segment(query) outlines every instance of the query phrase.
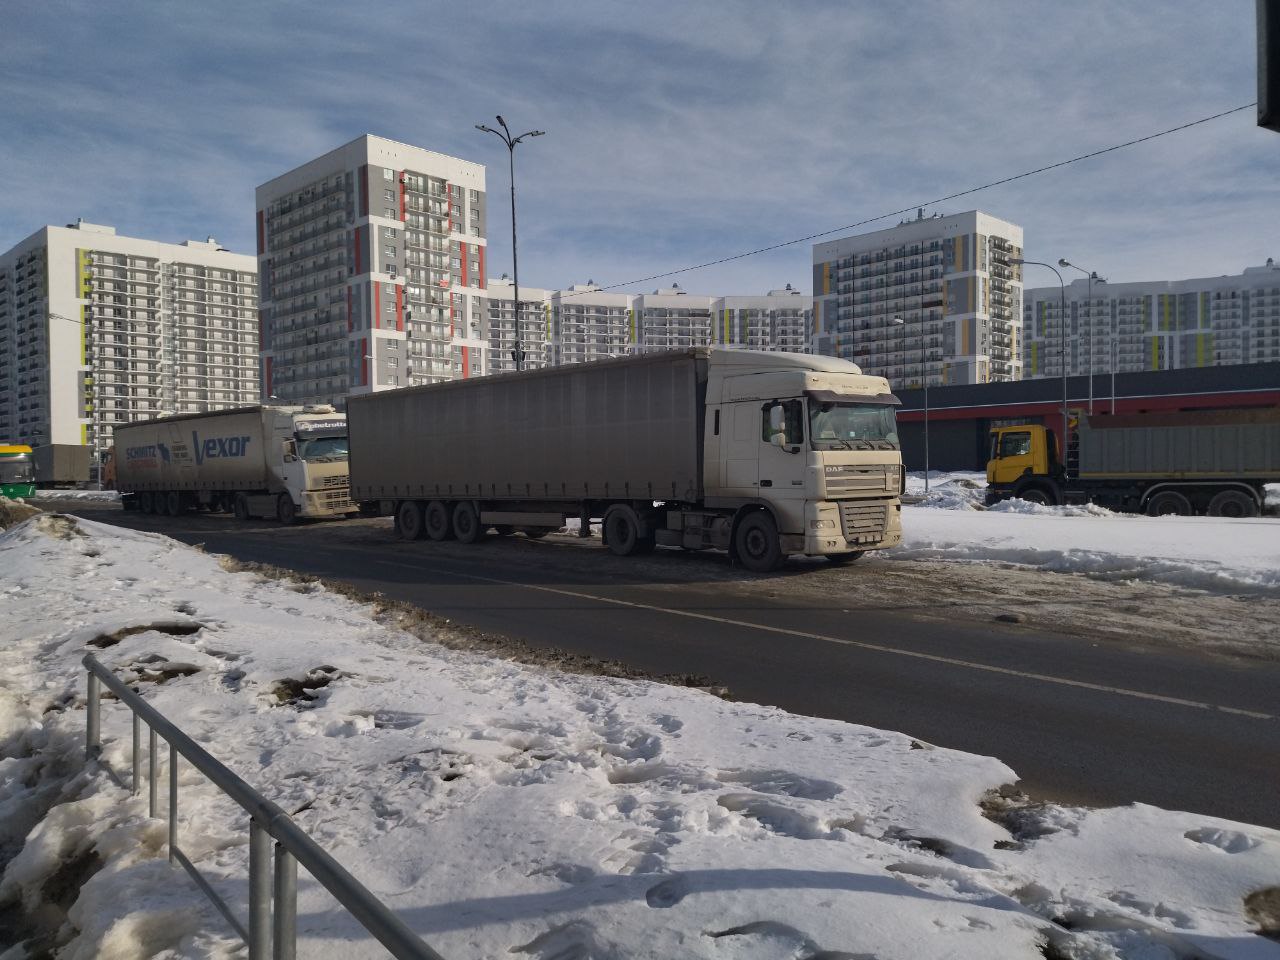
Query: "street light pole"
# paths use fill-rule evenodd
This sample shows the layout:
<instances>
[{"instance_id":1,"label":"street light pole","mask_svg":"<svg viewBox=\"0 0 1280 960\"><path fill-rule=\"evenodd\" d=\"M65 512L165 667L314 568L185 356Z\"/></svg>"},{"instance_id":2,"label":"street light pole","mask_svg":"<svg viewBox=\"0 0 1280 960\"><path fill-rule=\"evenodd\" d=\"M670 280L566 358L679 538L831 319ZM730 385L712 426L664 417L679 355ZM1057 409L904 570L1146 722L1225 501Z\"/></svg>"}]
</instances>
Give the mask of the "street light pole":
<instances>
[{"instance_id":1,"label":"street light pole","mask_svg":"<svg viewBox=\"0 0 1280 960\"><path fill-rule=\"evenodd\" d=\"M102 483L101 432L99 415L100 409L101 388L99 378L91 365L90 372L92 379L92 407L90 419L93 430L93 441L91 449L98 491L103 489ZM86 321L79 320L49 311L47 315L50 320L59 319L85 327L85 336L89 335ZM52 445L52 426L51 424L50 439Z\"/></svg>"},{"instance_id":2,"label":"street light pole","mask_svg":"<svg viewBox=\"0 0 1280 960\"><path fill-rule=\"evenodd\" d=\"M1045 267L1053 271L1060 281L1060 346L1062 370L1062 430L1060 440L1060 455L1065 476L1067 464L1068 424L1068 394L1066 348L1066 336L1065 285L1060 271L1051 264L1023 259L1014 259L1010 262L1019 265L1036 265Z\"/></svg>"},{"instance_id":3,"label":"street light pole","mask_svg":"<svg viewBox=\"0 0 1280 960\"><path fill-rule=\"evenodd\" d=\"M528 131L513 138L503 117L499 114L496 119L501 128L501 132L486 125L476 124L476 129L496 135L504 142L509 151L509 170L510 178L514 301L514 324L515 346L513 354L517 372L523 369L524 353L520 334L518 264L516 234L516 217L514 171L514 148L526 137L535 137L544 135L544 131L536 130Z\"/></svg>"},{"instance_id":4,"label":"street light pole","mask_svg":"<svg viewBox=\"0 0 1280 960\"><path fill-rule=\"evenodd\" d=\"M1086 274L1088 281L1088 313L1086 322L1088 331L1087 341L1088 347L1088 374L1089 384L1088 403L1089 413L1092 414L1094 405L1093 392L1092 347L1093 338L1092 319L1092 285L1095 280L1106 282L1097 275L1096 271L1090 271L1075 265L1060 257L1058 262L1059 266L1073 269ZM1113 406L1112 414L1114 412L1114 352L1113 350L1112 365Z\"/></svg>"}]
</instances>

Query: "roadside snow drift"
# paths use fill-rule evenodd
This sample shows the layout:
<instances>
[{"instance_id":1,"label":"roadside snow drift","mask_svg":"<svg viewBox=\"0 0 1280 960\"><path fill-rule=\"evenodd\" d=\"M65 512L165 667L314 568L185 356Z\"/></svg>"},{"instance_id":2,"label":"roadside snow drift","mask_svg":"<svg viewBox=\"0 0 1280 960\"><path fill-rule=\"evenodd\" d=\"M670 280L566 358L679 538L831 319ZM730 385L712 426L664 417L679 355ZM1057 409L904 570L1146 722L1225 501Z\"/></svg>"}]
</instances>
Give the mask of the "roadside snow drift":
<instances>
[{"instance_id":1,"label":"roadside snow drift","mask_svg":"<svg viewBox=\"0 0 1280 960\"><path fill-rule=\"evenodd\" d=\"M902 734L800 716L659 684L563 674L446 648L378 623L374 610L309 585L229 572L216 559L165 538L44 514L0 536L0 744L0 846L7 861L0 898L62 933L60 958L243 957L230 929L181 870L165 862L166 826L101 767L83 765L84 683L78 661L92 651L171 719L274 801L446 958L879 958L1280 958L1280 945L1254 932L1278 922L1268 911L1280 879L1280 833L1156 808L1014 810L997 823L980 810L1001 807L993 792L1016 775L997 760L931 747ZM187 765L180 767L180 845L244 917L248 842L243 815ZM353 960L384 954L305 872L299 878L300 958ZM128 710L109 700L103 705L104 764L129 782Z\"/></svg>"}]
</instances>

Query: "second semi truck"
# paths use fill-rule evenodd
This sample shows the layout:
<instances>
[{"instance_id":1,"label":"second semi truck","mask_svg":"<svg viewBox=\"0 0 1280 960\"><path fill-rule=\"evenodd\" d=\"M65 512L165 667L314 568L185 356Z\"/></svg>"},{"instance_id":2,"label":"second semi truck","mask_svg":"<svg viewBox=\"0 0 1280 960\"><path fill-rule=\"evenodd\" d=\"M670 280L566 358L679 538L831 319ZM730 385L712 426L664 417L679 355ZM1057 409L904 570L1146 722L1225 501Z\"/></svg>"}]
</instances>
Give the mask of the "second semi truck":
<instances>
[{"instance_id":1,"label":"second semi truck","mask_svg":"<svg viewBox=\"0 0 1280 960\"><path fill-rule=\"evenodd\" d=\"M1280 408L1251 408L1110 416L1075 413L1071 421L1066 463L1062 463L1055 434L1044 426L1030 424L999 427L991 432L991 455L987 466L988 505L1010 497L1050 505L1092 502L1115 510L1161 515L1257 516L1265 504L1265 483L1280 482Z\"/></svg>"},{"instance_id":2,"label":"second semi truck","mask_svg":"<svg viewBox=\"0 0 1280 960\"><path fill-rule=\"evenodd\" d=\"M269 517L288 524L299 518L328 518L346 516L357 511L349 496L346 419L327 404L302 407L258 406L160 418L116 427L112 461L117 489L124 493L124 508L171 515L193 508L235 512L236 518Z\"/></svg>"},{"instance_id":3,"label":"second semi truck","mask_svg":"<svg viewBox=\"0 0 1280 960\"><path fill-rule=\"evenodd\" d=\"M898 402L884 378L865 375L851 362L819 356L700 348L349 397L352 495L365 512L393 515L400 537L478 541L490 531L538 536L577 517L584 527L599 518L606 546L617 555L645 554L656 545L726 549L751 571L772 571L789 553L826 557L839 563L901 542L900 496L903 478L895 415Z\"/></svg>"}]
</instances>

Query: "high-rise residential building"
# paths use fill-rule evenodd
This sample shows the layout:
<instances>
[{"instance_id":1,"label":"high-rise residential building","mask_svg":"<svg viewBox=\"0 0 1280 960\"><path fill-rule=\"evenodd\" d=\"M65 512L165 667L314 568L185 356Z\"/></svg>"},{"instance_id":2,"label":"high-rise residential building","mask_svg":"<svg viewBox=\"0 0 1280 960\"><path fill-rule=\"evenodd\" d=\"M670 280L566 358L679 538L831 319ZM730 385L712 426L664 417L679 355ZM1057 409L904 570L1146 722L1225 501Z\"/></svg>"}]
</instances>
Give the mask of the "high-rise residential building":
<instances>
[{"instance_id":1,"label":"high-rise residential building","mask_svg":"<svg viewBox=\"0 0 1280 960\"><path fill-rule=\"evenodd\" d=\"M661 289L635 298L636 322L636 338L631 351L639 353L681 349L708 345L713 341L712 314L715 304L715 297L689 294L674 283L670 288Z\"/></svg>"},{"instance_id":2,"label":"high-rise residential building","mask_svg":"<svg viewBox=\"0 0 1280 960\"><path fill-rule=\"evenodd\" d=\"M722 346L763 351L810 352L812 341L810 298L788 285L783 289L769 291L765 296L729 296L718 298L713 307L713 343Z\"/></svg>"},{"instance_id":3,"label":"high-rise residential building","mask_svg":"<svg viewBox=\"0 0 1280 960\"><path fill-rule=\"evenodd\" d=\"M551 293L552 361L558 365L590 361L628 355L636 339L635 322L635 297L629 294L604 291L591 281Z\"/></svg>"},{"instance_id":4,"label":"high-rise residential building","mask_svg":"<svg viewBox=\"0 0 1280 960\"><path fill-rule=\"evenodd\" d=\"M0 439L13 443L89 445L94 464L111 442L115 425L163 415L219 409L254 403L258 398L257 272L254 257L226 251L213 240L169 243L117 235L114 228L80 221L65 227L46 226L0 255Z\"/></svg>"},{"instance_id":5,"label":"high-rise residential building","mask_svg":"<svg viewBox=\"0 0 1280 960\"><path fill-rule=\"evenodd\" d=\"M1066 312L1067 374L1145 371L1280 361L1280 268L1270 259L1266 265L1248 268L1238 275L1182 280L1114 283L1080 277L1065 286L1028 288L1024 299L1023 364L1026 377L1061 376L1063 328L1061 322L1064 296Z\"/></svg>"},{"instance_id":6,"label":"high-rise residential building","mask_svg":"<svg viewBox=\"0 0 1280 960\"><path fill-rule=\"evenodd\" d=\"M256 188L264 396L294 403L323 402L345 404L345 395L453 379L486 367L486 202L483 165L366 134Z\"/></svg>"},{"instance_id":7,"label":"high-rise residential building","mask_svg":"<svg viewBox=\"0 0 1280 960\"><path fill-rule=\"evenodd\" d=\"M1021 355L1018 340L1022 311L1021 269L1010 261L1022 256L1023 234L1021 227L976 210L948 216L936 215L903 222L895 227L813 245L814 282L813 315L816 351L856 361L866 373L885 376L897 387L919 386L925 378L930 386L1012 380L1021 377Z\"/></svg>"},{"instance_id":8,"label":"high-rise residential building","mask_svg":"<svg viewBox=\"0 0 1280 960\"><path fill-rule=\"evenodd\" d=\"M514 288L513 282L504 275L499 279L488 279L488 319L479 329L486 342L487 357L486 368L472 372L493 374L514 371L518 368L515 359L516 342ZM552 308L550 292L544 289L522 286L520 290L520 344L524 354L522 369L539 369L553 364L550 333Z\"/></svg>"}]
</instances>

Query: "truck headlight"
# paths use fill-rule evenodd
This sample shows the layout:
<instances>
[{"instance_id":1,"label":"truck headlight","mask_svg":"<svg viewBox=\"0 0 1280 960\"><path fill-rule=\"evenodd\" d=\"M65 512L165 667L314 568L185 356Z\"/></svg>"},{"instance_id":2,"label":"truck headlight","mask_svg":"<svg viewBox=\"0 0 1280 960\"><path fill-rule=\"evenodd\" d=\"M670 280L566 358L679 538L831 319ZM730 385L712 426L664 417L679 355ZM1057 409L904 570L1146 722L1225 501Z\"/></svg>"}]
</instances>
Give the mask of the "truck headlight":
<instances>
[{"instance_id":1,"label":"truck headlight","mask_svg":"<svg viewBox=\"0 0 1280 960\"><path fill-rule=\"evenodd\" d=\"M834 529L836 526L836 522L832 519L816 519L810 521L810 528L815 530L830 529Z\"/></svg>"}]
</instances>

